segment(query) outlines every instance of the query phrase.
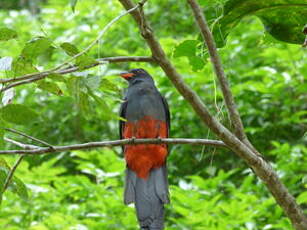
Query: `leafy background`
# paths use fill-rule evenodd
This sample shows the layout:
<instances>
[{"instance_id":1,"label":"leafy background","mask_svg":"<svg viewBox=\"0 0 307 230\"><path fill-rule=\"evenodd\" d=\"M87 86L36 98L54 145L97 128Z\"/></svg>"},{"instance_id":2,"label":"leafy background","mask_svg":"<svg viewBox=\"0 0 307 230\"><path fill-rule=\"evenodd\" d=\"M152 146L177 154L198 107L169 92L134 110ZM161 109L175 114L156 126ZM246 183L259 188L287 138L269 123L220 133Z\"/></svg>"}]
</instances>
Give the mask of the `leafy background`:
<instances>
[{"instance_id":1,"label":"leafy background","mask_svg":"<svg viewBox=\"0 0 307 230\"><path fill-rule=\"evenodd\" d=\"M307 186L306 165L307 161L306 134L306 78L307 74L306 51L298 44L290 44L278 41L270 34L258 15L248 14L227 31L227 41L219 51L249 138L271 163L282 180L303 208L307 207ZM133 207L123 205L122 198L125 165L120 148L104 149L88 151L76 151L50 155L26 157L17 170L12 186L3 194L0 215L0 228L10 230L21 229L38 230L79 229L136 229L137 224ZM168 79L156 65L145 63L122 63L105 65L65 76L51 75L46 80L17 88L12 103L0 109L0 127L13 127L55 145L61 145L91 141L118 139L117 128L118 118L117 114L125 82L116 75L121 71L137 67L145 68L154 76L157 85L170 104L172 120L171 137L216 138L200 121L187 103L172 86ZM196 146L176 145L171 147L168 163L172 203L167 206L166 229L220 230L231 229L253 230L260 229L288 230L292 228L289 221L264 186L238 157L228 150ZM78 50L82 50L95 39L101 29L123 10L118 1L88 0L79 1L72 12L70 1L55 0L26 2L23 6L18 0L10 1L5 0L0 3L0 41L0 78L6 78L51 68L65 61ZM204 47L187 4L183 1L151 0L144 9L164 49L186 81L203 99L209 106L211 112L226 125L230 126L224 104ZM93 58L124 55L150 55L150 51L140 36L137 27L129 15L116 23L97 46L76 62L81 66L93 62ZM208 1L199 1L205 8L211 26L221 26L227 15L224 8L235 2L222 0ZM0 158L0 181L7 174L8 166L13 164L18 156L5 156ZM29 141L6 132L5 136L25 142ZM3 149L16 148L0 140ZM5 132L0 128L0 137ZM6 99L2 94L2 104ZM214 22L219 17L220 22Z\"/></svg>"}]
</instances>

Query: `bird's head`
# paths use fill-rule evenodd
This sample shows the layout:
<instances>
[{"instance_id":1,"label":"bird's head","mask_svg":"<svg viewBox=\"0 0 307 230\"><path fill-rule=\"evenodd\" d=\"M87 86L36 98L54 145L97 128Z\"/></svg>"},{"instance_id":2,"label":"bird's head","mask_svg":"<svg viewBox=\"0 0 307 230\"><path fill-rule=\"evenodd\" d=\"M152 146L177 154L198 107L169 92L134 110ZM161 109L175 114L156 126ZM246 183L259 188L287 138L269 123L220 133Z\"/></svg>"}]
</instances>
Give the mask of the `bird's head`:
<instances>
[{"instance_id":1,"label":"bird's head","mask_svg":"<svg viewBox=\"0 0 307 230\"><path fill-rule=\"evenodd\" d=\"M133 69L127 72L121 73L120 76L122 77L130 83L137 81L153 81L153 80L149 73L147 72L143 69L139 68L140 69Z\"/></svg>"}]
</instances>

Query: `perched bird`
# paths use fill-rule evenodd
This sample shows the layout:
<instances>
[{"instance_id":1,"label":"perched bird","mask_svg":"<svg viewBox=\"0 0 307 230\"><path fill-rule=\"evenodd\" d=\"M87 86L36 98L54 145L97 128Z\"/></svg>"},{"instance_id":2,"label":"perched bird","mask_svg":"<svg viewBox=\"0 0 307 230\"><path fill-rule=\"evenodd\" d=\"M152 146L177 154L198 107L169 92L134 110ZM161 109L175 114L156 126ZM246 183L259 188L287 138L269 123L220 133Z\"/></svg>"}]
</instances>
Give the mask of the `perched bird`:
<instances>
[{"instance_id":1,"label":"perched bird","mask_svg":"<svg viewBox=\"0 0 307 230\"><path fill-rule=\"evenodd\" d=\"M125 182L124 201L125 204L135 203L136 211L141 230L160 230L164 229L164 204L169 202L166 160L168 153L168 148L166 144L135 144L122 147L127 165ZM166 138L169 136L170 124L170 115L167 102L155 86L153 78L143 69L133 69L126 73L122 73L121 76L128 81L129 85L126 91L124 101L121 106L119 115L127 121L120 121L119 125L120 139L133 138Z\"/></svg>"}]
</instances>

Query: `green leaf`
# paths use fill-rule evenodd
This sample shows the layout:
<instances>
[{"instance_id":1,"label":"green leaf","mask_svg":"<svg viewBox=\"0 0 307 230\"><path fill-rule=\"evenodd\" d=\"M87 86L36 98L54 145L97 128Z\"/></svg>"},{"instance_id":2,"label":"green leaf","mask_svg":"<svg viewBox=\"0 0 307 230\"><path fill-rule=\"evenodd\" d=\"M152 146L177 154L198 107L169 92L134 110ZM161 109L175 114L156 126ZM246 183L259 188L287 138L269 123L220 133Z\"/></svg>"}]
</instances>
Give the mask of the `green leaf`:
<instances>
[{"instance_id":1,"label":"green leaf","mask_svg":"<svg viewBox=\"0 0 307 230\"><path fill-rule=\"evenodd\" d=\"M111 81L105 78L102 78L100 84L101 90L107 90L116 92L120 92L120 90L118 86Z\"/></svg>"},{"instance_id":2,"label":"green leaf","mask_svg":"<svg viewBox=\"0 0 307 230\"><path fill-rule=\"evenodd\" d=\"M174 57L184 57L184 56L188 57L190 65L192 66L193 71L198 71L202 69L204 67L205 63L203 59L201 57L197 56L198 46L201 43L197 40L185 40L176 47L174 51Z\"/></svg>"},{"instance_id":3,"label":"green leaf","mask_svg":"<svg viewBox=\"0 0 307 230\"><path fill-rule=\"evenodd\" d=\"M51 42L48 38L44 37L38 37L31 40L27 43L26 44L21 53L21 56L25 57L26 59L30 59L30 60L34 59L45 52L51 46Z\"/></svg>"},{"instance_id":4,"label":"green leaf","mask_svg":"<svg viewBox=\"0 0 307 230\"><path fill-rule=\"evenodd\" d=\"M0 28L0 41L7 41L11 39L17 38L17 32L11 29L7 28Z\"/></svg>"},{"instance_id":5,"label":"green leaf","mask_svg":"<svg viewBox=\"0 0 307 230\"><path fill-rule=\"evenodd\" d=\"M198 71L202 69L204 67L205 63L202 58L201 58L197 56L189 56L188 59L189 57L189 62L192 67L193 71Z\"/></svg>"},{"instance_id":6,"label":"green leaf","mask_svg":"<svg viewBox=\"0 0 307 230\"><path fill-rule=\"evenodd\" d=\"M36 85L38 85L38 89L39 88L50 93L57 95L63 95L63 93L59 86L56 83L47 81L41 81Z\"/></svg>"},{"instance_id":7,"label":"green leaf","mask_svg":"<svg viewBox=\"0 0 307 230\"><path fill-rule=\"evenodd\" d=\"M28 193L27 189L25 185L18 177L14 176L13 176L9 184L8 188L11 189L12 192L17 194L17 195L23 199L28 199ZM0 202L1 204L1 200L5 182L9 173L11 169L7 163L4 158L0 157Z\"/></svg>"},{"instance_id":8,"label":"green leaf","mask_svg":"<svg viewBox=\"0 0 307 230\"><path fill-rule=\"evenodd\" d=\"M7 163L4 158L0 157L0 204L1 204L3 192L4 186L7 176L8 173L10 169Z\"/></svg>"},{"instance_id":9,"label":"green leaf","mask_svg":"<svg viewBox=\"0 0 307 230\"><path fill-rule=\"evenodd\" d=\"M13 177L13 178L10 184L10 186L13 192L17 194L20 198L27 200L28 198L28 191L25 185L18 177L14 176Z\"/></svg>"},{"instance_id":10,"label":"green leaf","mask_svg":"<svg viewBox=\"0 0 307 230\"><path fill-rule=\"evenodd\" d=\"M17 58L19 59L14 59L12 66L12 71L14 72L14 76L18 76L30 73L38 72L38 71L33 65L31 61L26 59L22 57Z\"/></svg>"},{"instance_id":11,"label":"green leaf","mask_svg":"<svg viewBox=\"0 0 307 230\"><path fill-rule=\"evenodd\" d=\"M76 65L78 65L80 70L84 69L84 68L93 64L97 62L96 61L95 59L91 57L86 55L82 55L82 56L77 57L76 61Z\"/></svg>"},{"instance_id":12,"label":"green leaf","mask_svg":"<svg viewBox=\"0 0 307 230\"><path fill-rule=\"evenodd\" d=\"M299 44L303 44L305 36L302 31L307 21L307 4L306 0L260 0L256 1L252 0L229 0L224 6L224 14L213 27L213 34L218 47L221 47L225 45L227 36L243 17L255 15L255 16L259 17L264 25L266 32L270 33L275 38L278 40L290 43Z\"/></svg>"},{"instance_id":13,"label":"green leaf","mask_svg":"<svg viewBox=\"0 0 307 230\"><path fill-rule=\"evenodd\" d=\"M51 80L59 82L65 82L65 77L64 79L63 75L55 73L52 73L47 76L50 80Z\"/></svg>"},{"instance_id":14,"label":"green leaf","mask_svg":"<svg viewBox=\"0 0 307 230\"><path fill-rule=\"evenodd\" d=\"M59 46L65 51L67 55L72 56L73 56L79 53L79 52L78 48L74 45L70 43L66 42L63 43Z\"/></svg>"},{"instance_id":15,"label":"green leaf","mask_svg":"<svg viewBox=\"0 0 307 230\"><path fill-rule=\"evenodd\" d=\"M0 109L0 115L1 113L3 119L9 122L22 125L26 124L32 121L37 119L38 114L35 111L28 107L20 104L9 104Z\"/></svg>"},{"instance_id":16,"label":"green leaf","mask_svg":"<svg viewBox=\"0 0 307 230\"><path fill-rule=\"evenodd\" d=\"M175 48L173 56L176 57L180 57L185 56L189 57L190 56L195 56L196 54L197 46L199 43L199 41L195 40L186 40L181 43Z\"/></svg>"},{"instance_id":17,"label":"green leaf","mask_svg":"<svg viewBox=\"0 0 307 230\"><path fill-rule=\"evenodd\" d=\"M297 200L298 204L307 204L307 191L306 191L302 193L297 197Z\"/></svg>"},{"instance_id":18,"label":"green leaf","mask_svg":"<svg viewBox=\"0 0 307 230\"><path fill-rule=\"evenodd\" d=\"M0 147L1 149L4 145L4 132L5 134L4 126L5 128L4 122L0 116Z\"/></svg>"},{"instance_id":19,"label":"green leaf","mask_svg":"<svg viewBox=\"0 0 307 230\"><path fill-rule=\"evenodd\" d=\"M75 12L75 7L78 1L79 0L70 0L70 4L73 12Z\"/></svg>"}]
</instances>

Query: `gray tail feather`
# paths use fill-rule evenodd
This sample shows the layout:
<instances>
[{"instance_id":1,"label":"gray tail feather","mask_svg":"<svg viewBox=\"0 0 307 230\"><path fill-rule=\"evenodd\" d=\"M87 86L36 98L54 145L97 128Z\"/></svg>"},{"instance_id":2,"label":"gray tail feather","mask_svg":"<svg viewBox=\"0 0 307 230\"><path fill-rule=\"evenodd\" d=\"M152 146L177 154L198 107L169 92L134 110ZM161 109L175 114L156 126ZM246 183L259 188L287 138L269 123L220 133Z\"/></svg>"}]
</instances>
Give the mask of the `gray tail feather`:
<instances>
[{"instance_id":1,"label":"gray tail feather","mask_svg":"<svg viewBox=\"0 0 307 230\"><path fill-rule=\"evenodd\" d=\"M134 203L136 208L137 216L140 226L142 230L160 230L164 229L164 204L169 202L168 185L167 176L166 165L164 165L160 168L156 168L151 170L149 175L147 179L138 178L136 174L131 170L127 168L126 173L126 180L125 187L124 200L125 204Z\"/></svg>"}]
</instances>

